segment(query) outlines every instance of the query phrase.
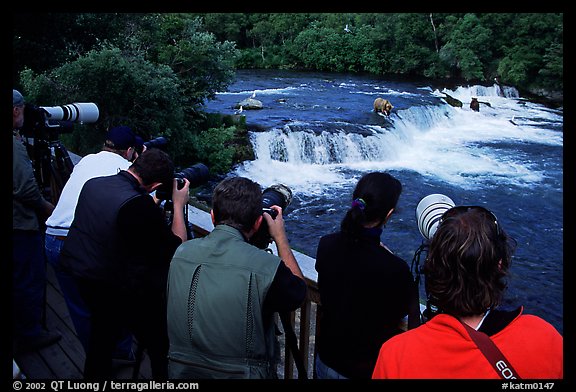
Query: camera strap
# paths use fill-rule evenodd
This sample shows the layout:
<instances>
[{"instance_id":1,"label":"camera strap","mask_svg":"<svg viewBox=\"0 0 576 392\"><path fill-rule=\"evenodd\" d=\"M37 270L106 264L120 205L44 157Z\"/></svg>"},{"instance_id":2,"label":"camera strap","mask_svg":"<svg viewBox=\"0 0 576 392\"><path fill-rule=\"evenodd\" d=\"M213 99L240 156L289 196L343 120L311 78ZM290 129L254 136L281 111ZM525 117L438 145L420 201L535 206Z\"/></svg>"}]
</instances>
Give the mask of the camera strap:
<instances>
[{"instance_id":1,"label":"camera strap","mask_svg":"<svg viewBox=\"0 0 576 392\"><path fill-rule=\"evenodd\" d=\"M508 379L519 379L521 378L503 354L487 334L483 332L474 329L462 321L460 320L472 339L489 362L499 375L501 378Z\"/></svg>"},{"instance_id":2,"label":"camera strap","mask_svg":"<svg viewBox=\"0 0 576 392\"><path fill-rule=\"evenodd\" d=\"M420 310L419 291L419 276L412 282L412 286L410 289L410 296L409 305L408 318L407 329L409 330L417 327L422 324L422 319Z\"/></svg>"}]
</instances>

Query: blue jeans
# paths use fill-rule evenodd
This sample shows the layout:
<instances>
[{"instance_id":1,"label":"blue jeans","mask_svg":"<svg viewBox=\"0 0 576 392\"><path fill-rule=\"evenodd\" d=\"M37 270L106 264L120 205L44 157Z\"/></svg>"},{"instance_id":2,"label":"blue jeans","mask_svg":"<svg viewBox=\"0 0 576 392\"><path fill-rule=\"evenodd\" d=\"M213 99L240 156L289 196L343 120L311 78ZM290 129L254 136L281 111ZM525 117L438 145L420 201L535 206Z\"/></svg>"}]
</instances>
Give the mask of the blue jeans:
<instances>
[{"instance_id":1,"label":"blue jeans","mask_svg":"<svg viewBox=\"0 0 576 392\"><path fill-rule=\"evenodd\" d=\"M15 338L24 339L36 336L43 330L42 324L44 311L46 283L46 264L43 250L42 233L34 231L13 230L12 240L13 246L13 287L12 292L13 320L13 330Z\"/></svg>"},{"instance_id":2,"label":"blue jeans","mask_svg":"<svg viewBox=\"0 0 576 392\"><path fill-rule=\"evenodd\" d=\"M90 312L81 297L73 277L70 273L62 268L60 262L60 255L64 240L58 238L50 234L46 234L45 239L45 244L46 258L54 270L64 297L68 307L69 313L75 328L78 337L86 352L88 352L88 348L90 337L90 329L91 321ZM133 341L132 334L126 333L125 337L121 339L117 346L115 357L125 357L130 355Z\"/></svg>"},{"instance_id":3,"label":"blue jeans","mask_svg":"<svg viewBox=\"0 0 576 392\"><path fill-rule=\"evenodd\" d=\"M317 353L315 361L315 370L317 379L347 379L347 377L343 376L333 369L329 367L323 362L320 359L320 357Z\"/></svg>"}]
</instances>

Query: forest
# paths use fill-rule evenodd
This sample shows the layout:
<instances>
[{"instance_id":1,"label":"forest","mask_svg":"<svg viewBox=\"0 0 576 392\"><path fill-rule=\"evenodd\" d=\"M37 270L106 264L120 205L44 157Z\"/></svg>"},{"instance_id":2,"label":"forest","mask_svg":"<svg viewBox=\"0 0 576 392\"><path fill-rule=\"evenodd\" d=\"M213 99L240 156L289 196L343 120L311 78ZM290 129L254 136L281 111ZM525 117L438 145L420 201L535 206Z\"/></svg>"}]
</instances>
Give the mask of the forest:
<instances>
[{"instance_id":1,"label":"forest","mask_svg":"<svg viewBox=\"0 0 576 392\"><path fill-rule=\"evenodd\" d=\"M132 126L145 140L162 135L173 142L167 147L176 164L182 167L201 161L207 164L213 174L226 173L235 164L251 157L245 124L230 117L209 115L202 111L203 104L232 83L237 69L285 69L367 74L393 78L423 78L450 83L493 85L495 77L502 84L513 86L522 92L560 107L563 103L563 13L14 13L13 18L13 86L21 91L29 102L44 106L58 105L73 102L96 102L100 115L97 125L78 124L73 133L59 135L68 149L81 155L98 151L101 147L103 131L120 123Z\"/></svg>"}]
</instances>

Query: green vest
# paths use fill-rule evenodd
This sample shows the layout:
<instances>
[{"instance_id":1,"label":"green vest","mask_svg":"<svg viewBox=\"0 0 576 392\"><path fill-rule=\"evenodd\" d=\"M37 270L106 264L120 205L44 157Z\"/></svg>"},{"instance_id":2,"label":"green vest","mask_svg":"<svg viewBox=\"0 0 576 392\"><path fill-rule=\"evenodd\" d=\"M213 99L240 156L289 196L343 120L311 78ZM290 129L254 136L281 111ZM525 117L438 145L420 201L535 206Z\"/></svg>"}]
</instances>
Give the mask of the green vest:
<instances>
[{"instance_id":1,"label":"green vest","mask_svg":"<svg viewBox=\"0 0 576 392\"><path fill-rule=\"evenodd\" d=\"M243 378L276 378L276 347L275 324L273 320L267 320L265 331L262 310L262 306L281 260L276 256L247 243L238 230L226 225L218 225L208 236L184 242L176 251L171 262L168 280L168 304L167 319L170 344L169 355L169 377L174 379Z\"/></svg>"}]
</instances>

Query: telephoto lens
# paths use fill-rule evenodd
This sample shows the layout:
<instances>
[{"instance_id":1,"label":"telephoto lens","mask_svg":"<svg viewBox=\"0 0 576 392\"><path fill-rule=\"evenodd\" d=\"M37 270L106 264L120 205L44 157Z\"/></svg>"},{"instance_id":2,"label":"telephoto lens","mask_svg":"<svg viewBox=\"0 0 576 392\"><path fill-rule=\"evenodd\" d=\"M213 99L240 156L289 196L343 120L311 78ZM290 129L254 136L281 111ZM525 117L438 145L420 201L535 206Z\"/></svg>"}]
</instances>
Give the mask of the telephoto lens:
<instances>
[{"instance_id":1,"label":"telephoto lens","mask_svg":"<svg viewBox=\"0 0 576 392\"><path fill-rule=\"evenodd\" d=\"M167 146L168 142L168 141L165 137L161 136L160 136L143 143L146 148L158 148L163 149Z\"/></svg>"},{"instance_id":2,"label":"telephoto lens","mask_svg":"<svg viewBox=\"0 0 576 392\"><path fill-rule=\"evenodd\" d=\"M97 121L99 116L99 109L95 103L87 102L83 103L75 103L57 106L47 107L40 107L48 113L50 120L61 121L67 121L85 123L93 123Z\"/></svg>"},{"instance_id":3,"label":"telephoto lens","mask_svg":"<svg viewBox=\"0 0 576 392\"><path fill-rule=\"evenodd\" d=\"M184 177L190 182L190 188L194 188L202 185L209 180L209 168L205 165L201 163L198 163L174 174L174 178L178 181L178 189L181 189L184 185ZM162 184L156 191L156 197L160 200L172 200L172 183Z\"/></svg>"},{"instance_id":4,"label":"telephoto lens","mask_svg":"<svg viewBox=\"0 0 576 392\"><path fill-rule=\"evenodd\" d=\"M284 212L287 206L291 203L293 197L292 192L289 187L283 184L275 184L263 190L263 211L268 212L274 219L276 216L276 211L269 208L274 205L280 206Z\"/></svg>"},{"instance_id":5,"label":"telephoto lens","mask_svg":"<svg viewBox=\"0 0 576 392\"><path fill-rule=\"evenodd\" d=\"M430 194L422 199L418 204L416 210L416 215L418 227L421 234L426 240L430 240L436 231L441 217L446 211L455 206L455 203L448 196L441 194Z\"/></svg>"}]
</instances>

